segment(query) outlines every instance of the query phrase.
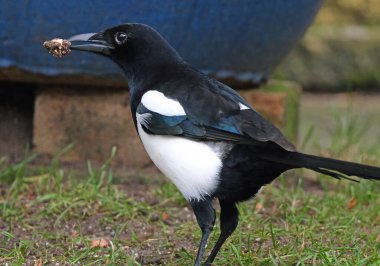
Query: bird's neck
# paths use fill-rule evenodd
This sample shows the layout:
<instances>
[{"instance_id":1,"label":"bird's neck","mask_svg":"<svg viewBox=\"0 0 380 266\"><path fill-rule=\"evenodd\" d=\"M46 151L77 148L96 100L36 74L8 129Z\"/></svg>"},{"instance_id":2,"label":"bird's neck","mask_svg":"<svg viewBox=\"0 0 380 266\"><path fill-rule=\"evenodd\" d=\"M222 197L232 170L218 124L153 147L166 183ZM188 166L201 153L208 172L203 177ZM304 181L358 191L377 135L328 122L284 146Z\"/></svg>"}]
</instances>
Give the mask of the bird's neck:
<instances>
[{"instance_id":1,"label":"bird's neck","mask_svg":"<svg viewBox=\"0 0 380 266\"><path fill-rule=\"evenodd\" d=\"M187 68L187 64L182 60L169 60L166 57L165 60L150 60L147 62L142 62L138 64L133 64L132 68L127 66L123 69L127 79L130 90L130 99L132 110L133 111L137 106L140 103L142 95L149 90L164 89L165 84L175 77L180 72Z\"/></svg>"},{"instance_id":2,"label":"bird's neck","mask_svg":"<svg viewBox=\"0 0 380 266\"><path fill-rule=\"evenodd\" d=\"M147 86L152 85L157 82L161 81L165 81L169 73L175 71L183 66L183 63L179 61L155 60L147 60L146 62L142 61L137 64L133 64L133 66L128 66L123 69L128 81L130 87L136 89L140 88L144 88Z\"/></svg>"}]
</instances>

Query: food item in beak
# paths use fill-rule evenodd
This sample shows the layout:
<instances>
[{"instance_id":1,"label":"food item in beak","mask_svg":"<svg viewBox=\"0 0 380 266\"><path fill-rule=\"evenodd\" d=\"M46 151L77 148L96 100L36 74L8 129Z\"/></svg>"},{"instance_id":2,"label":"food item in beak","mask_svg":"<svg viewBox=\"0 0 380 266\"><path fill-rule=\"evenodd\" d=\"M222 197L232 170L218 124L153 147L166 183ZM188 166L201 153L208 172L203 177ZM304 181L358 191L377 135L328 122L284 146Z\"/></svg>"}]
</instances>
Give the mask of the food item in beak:
<instances>
[{"instance_id":1,"label":"food item in beak","mask_svg":"<svg viewBox=\"0 0 380 266\"><path fill-rule=\"evenodd\" d=\"M70 41L64 39L54 38L54 39L47 41L44 42L43 45L52 55L56 57L61 58L69 53L71 50L69 49L71 45Z\"/></svg>"}]
</instances>

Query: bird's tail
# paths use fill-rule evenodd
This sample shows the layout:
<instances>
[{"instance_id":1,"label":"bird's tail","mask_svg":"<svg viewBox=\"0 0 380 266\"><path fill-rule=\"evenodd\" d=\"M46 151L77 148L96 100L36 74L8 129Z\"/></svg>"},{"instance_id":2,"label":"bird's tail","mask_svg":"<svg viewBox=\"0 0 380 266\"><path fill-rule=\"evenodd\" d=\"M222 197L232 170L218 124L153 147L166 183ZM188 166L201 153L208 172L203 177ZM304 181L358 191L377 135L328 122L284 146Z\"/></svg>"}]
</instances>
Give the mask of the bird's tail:
<instances>
[{"instance_id":1,"label":"bird's tail","mask_svg":"<svg viewBox=\"0 0 380 266\"><path fill-rule=\"evenodd\" d=\"M287 165L291 168L306 168L327 175L340 179L342 178L352 180L349 176L355 176L360 177L365 179L369 179L380 180L380 168L372 166L349 162L335 159L327 158L295 152L288 152L288 151L280 156L270 157L272 158L267 157L266 159Z\"/></svg>"}]
</instances>

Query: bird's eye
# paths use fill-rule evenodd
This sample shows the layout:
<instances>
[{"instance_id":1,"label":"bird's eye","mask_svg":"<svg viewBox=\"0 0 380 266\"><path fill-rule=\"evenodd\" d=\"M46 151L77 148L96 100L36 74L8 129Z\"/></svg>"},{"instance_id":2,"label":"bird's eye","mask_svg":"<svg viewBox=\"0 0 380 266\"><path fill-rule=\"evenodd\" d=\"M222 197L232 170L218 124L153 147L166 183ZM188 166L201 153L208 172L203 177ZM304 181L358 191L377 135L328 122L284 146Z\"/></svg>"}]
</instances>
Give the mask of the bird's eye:
<instances>
[{"instance_id":1,"label":"bird's eye","mask_svg":"<svg viewBox=\"0 0 380 266\"><path fill-rule=\"evenodd\" d=\"M120 45L126 42L127 38L127 34L123 32L117 32L115 35L115 42Z\"/></svg>"}]
</instances>

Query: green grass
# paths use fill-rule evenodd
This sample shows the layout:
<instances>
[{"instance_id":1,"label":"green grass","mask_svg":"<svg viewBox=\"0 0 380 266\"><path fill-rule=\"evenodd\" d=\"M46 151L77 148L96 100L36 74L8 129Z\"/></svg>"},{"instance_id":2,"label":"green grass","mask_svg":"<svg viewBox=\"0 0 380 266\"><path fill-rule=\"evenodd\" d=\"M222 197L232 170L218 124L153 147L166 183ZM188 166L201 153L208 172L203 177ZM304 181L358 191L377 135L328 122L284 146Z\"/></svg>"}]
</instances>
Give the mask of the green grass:
<instances>
[{"instance_id":1,"label":"green grass","mask_svg":"<svg viewBox=\"0 0 380 266\"><path fill-rule=\"evenodd\" d=\"M94 168L89 162L85 173L72 171L59 166L57 157L49 167L28 167L34 156L28 156L19 164L9 164L0 160L0 265L34 265L40 259L46 265L192 265L200 235L200 231L185 201L173 185L165 182L161 176L152 175L134 179L141 181L128 182L128 177L115 176L109 166L110 159L102 167ZM380 265L380 184L372 181L353 182L339 181L305 171L295 171L279 178L274 184L267 186L257 198L239 205L240 223L234 235L225 243L214 265ZM364 150L358 147L360 130L355 119L348 116L337 116L337 128L331 135L331 144L327 147L315 146L322 152L352 160L380 164L379 150L373 148ZM303 146L316 142L311 128L306 136ZM106 239L107 247L92 247L93 239ZM220 232L216 225L207 248L208 252Z\"/></svg>"}]
</instances>

